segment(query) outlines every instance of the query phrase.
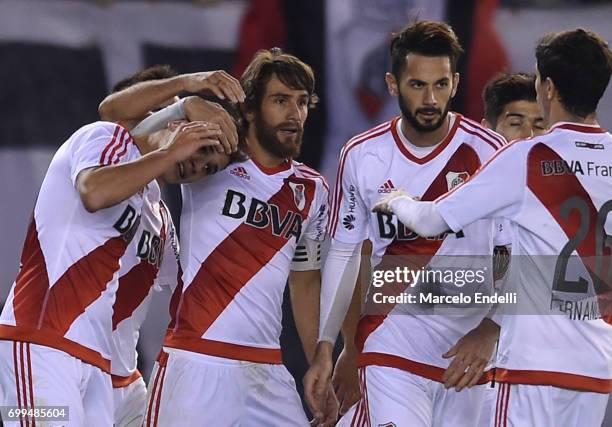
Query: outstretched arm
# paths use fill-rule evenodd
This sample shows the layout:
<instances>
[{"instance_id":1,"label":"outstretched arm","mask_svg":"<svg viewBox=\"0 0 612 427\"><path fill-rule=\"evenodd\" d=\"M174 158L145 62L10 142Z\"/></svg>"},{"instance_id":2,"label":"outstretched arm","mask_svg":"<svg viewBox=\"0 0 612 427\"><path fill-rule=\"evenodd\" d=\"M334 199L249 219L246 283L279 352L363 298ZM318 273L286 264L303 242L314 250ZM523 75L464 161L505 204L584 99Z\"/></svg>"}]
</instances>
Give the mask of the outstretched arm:
<instances>
[{"instance_id":1,"label":"outstretched arm","mask_svg":"<svg viewBox=\"0 0 612 427\"><path fill-rule=\"evenodd\" d=\"M121 91L108 95L101 103L98 110L101 118L106 121L126 123L141 121L152 110L167 102L182 92L198 93L203 92L211 92L220 99L227 99L233 103L244 102L244 93L239 82L224 70L179 75L171 78L154 80L138 83Z\"/></svg>"}]
</instances>

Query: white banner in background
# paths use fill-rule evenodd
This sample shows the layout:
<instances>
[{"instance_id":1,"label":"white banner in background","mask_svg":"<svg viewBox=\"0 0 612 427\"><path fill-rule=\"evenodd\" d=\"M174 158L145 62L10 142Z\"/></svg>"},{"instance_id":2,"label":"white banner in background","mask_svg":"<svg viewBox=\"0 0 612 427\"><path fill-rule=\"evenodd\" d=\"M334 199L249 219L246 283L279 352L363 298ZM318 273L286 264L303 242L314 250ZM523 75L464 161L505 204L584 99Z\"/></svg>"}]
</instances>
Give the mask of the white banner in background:
<instances>
[{"instance_id":1,"label":"white banner in background","mask_svg":"<svg viewBox=\"0 0 612 427\"><path fill-rule=\"evenodd\" d=\"M402 28L415 18L441 20L444 16L446 0L326 0L326 106L328 110L328 130L324 154L320 169L332 184L335 180L335 174L340 150L343 144L351 137L398 114L397 101L388 95L384 78L385 72L391 69L388 50L391 32Z\"/></svg>"}]
</instances>

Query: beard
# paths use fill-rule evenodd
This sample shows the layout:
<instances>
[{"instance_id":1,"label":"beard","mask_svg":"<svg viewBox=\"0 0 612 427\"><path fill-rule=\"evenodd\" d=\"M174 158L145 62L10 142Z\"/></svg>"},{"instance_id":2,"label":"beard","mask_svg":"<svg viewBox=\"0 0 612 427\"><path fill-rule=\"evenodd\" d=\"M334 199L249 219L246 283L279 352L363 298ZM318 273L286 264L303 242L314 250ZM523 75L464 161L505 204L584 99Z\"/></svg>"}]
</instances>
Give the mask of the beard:
<instances>
[{"instance_id":1,"label":"beard","mask_svg":"<svg viewBox=\"0 0 612 427\"><path fill-rule=\"evenodd\" d=\"M255 118L255 130L257 139L263 148L269 153L278 158L294 158L299 156L302 142L303 130L301 125L290 122L282 123L277 126L269 126L258 112ZM281 141L278 137L278 132L287 126L298 127L293 139L286 142Z\"/></svg>"},{"instance_id":2,"label":"beard","mask_svg":"<svg viewBox=\"0 0 612 427\"><path fill-rule=\"evenodd\" d=\"M447 116L450 106L450 98L443 110L433 107L425 107L417 109L412 114L407 103L400 92L398 96L399 107L403 117L407 120L414 129L419 132L431 132L440 128L444 122L444 121ZM417 118L418 113L428 113L431 112L439 114L439 119L429 122L422 122Z\"/></svg>"}]
</instances>

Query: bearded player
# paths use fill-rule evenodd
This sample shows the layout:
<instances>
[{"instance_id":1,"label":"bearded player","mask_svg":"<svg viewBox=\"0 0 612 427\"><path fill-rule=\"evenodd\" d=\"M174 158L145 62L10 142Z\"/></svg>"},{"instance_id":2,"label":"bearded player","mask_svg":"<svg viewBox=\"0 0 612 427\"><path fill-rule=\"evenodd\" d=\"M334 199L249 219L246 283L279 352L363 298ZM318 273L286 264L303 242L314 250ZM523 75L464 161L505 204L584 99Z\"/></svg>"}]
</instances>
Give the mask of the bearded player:
<instances>
[{"instance_id":1,"label":"bearded player","mask_svg":"<svg viewBox=\"0 0 612 427\"><path fill-rule=\"evenodd\" d=\"M417 269L427 266L434 257L480 255L491 258L494 242L494 223L488 220L475 223L456 234L441 234L433 239L420 238L394 216L370 212L381 195L406 186L424 200L433 200L468 178L505 143L502 137L457 113L448 112L459 81L456 64L462 49L452 29L444 23L426 21L413 24L393 36L391 47L392 68L386 79L390 95L398 97L401 115L353 138L344 147L341 154L330 224L331 246L325 266L322 287L320 338L316 360L306 377L305 388L310 399L319 399L331 366L331 349L351 299L358 269L361 242L368 236L373 246L372 263L375 267L394 257L419 255ZM355 337L345 336L345 355L355 354L360 376L361 398L340 421L340 425L469 426L478 418L482 405L484 384L490 376L482 374L493 352L499 329L496 324L486 317L487 309L451 316L437 313L436 308L404 313L404 307L391 305L382 312L366 312L358 321ZM371 298L365 307L374 308Z\"/></svg>"}]
</instances>

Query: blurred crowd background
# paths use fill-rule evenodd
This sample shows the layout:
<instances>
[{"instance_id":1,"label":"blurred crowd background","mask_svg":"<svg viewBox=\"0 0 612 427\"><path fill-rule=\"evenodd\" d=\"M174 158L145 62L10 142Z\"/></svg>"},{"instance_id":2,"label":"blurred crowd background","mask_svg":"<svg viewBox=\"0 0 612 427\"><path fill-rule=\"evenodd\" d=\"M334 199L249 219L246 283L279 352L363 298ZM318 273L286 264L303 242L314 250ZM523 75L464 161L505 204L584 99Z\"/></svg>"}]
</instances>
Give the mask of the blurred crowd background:
<instances>
[{"instance_id":1,"label":"blurred crowd background","mask_svg":"<svg viewBox=\"0 0 612 427\"><path fill-rule=\"evenodd\" d=\"M100 0L0 0L0 307L4 301L19 267L19 256L37 193L52 154L76 128L98 119L97 106L115 82L147 66L164 63L183 73L224 68L238 77L257 49L278 46L310 63L317 76L317 91L322 101L307 119L301 161L321 171L333 185L340 148L350 137L398 114L397 104L387 94L383 76L389 67L388 42L390 33L415 19L445 20L452 25L467 52L459 63L461 82L452 109L478 121L482 118L481 90L492 75L501 70L533 72L535 44L545 33L583 26L590 28L612 42L612 0L215 0L140 1ZM143 374L147 377L167 321L167 294L158 294L144 328L140 354ZM289 310L285 310L285 328L282 340L288 367L300 379L305 366ZM599 107L601 125L612 129L612 92L609 88ZM168 189L175 216L180 208L176 189Z\"/></svg>"}]
</instances>

